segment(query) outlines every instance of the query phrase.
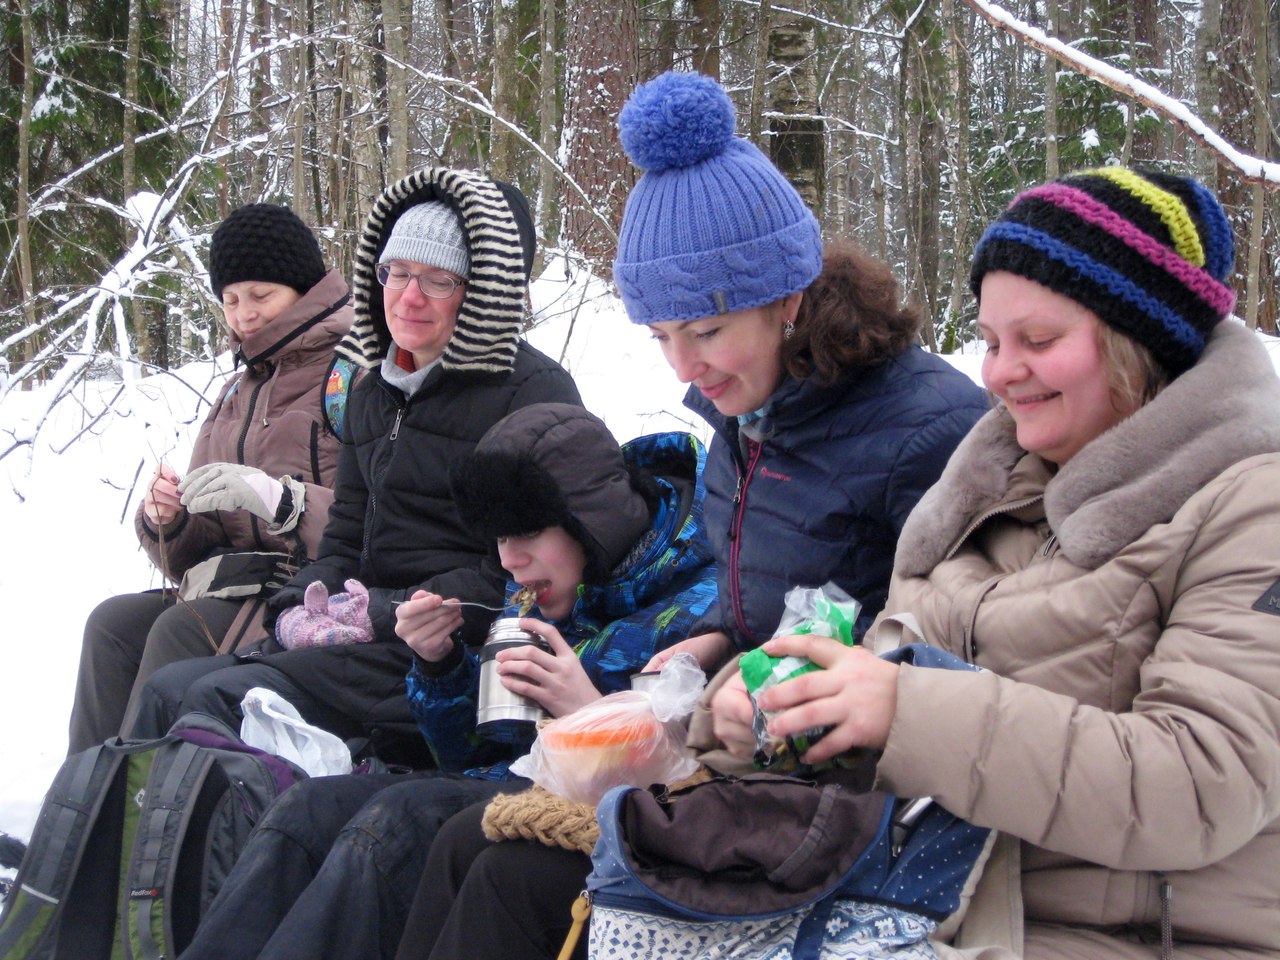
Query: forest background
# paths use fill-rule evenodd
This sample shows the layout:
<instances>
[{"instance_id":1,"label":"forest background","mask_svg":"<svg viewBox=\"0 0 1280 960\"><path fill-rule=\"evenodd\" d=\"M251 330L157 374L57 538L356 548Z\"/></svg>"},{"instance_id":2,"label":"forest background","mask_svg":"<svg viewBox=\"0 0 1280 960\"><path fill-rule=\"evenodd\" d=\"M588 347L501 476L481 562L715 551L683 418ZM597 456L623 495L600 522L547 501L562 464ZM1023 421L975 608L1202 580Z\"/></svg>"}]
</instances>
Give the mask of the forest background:
<instances>
[{"instance_id":1,"label":"forest background","mask_svg":"<svg viewBox=\"0 0 1280 960\"><path fill-rule=\"evenodd\" d=\"M362 216L384 183L423 164L471 166L519 184L534 203L544 255L534 287L531 340L571 368L589 402L621 440L655 429L692 428L679 404L681 389L642 330L624 322L607 279L622 202L635 176L616 141L616 114L635 84L668 68L697 69L721 78L739 107L739 131L774 156L819 215L827 237L846 235L891 263L930 318L925 343L976 377L975 310L965 278L979 231L1023 187L1079 168L1114 162L1147 164L1199 176L1226 202L1236 232L1238 315L1260 330L1275 332L1280 298L1280 0L1017 0L1004 10L984 0L834 0L783 5L773 0L482 0L5 0L0 5L0 170L0 524L10 548L0 553L0 595L7 613L0 645L0 829L26 836L62 752L81 623L101 597L146 586L149 564L135 549L130 521L143 479L161 457L185 465L192 433L232 365L205 268L210 230L235 205L260 200L289 204L321 233L327 261L347 271Z\"/></svg>"},{"instance_id":2,"label":"forest background","mask_svg":"<svg viewBox=\"0 0 1280 960\"><path fill-rule=\"evenodd\" d=\"M620 0L74 0L5 0L0 18L7 82L0 92L0 325L0 395L52 379L62 399L85 377L121 379L210 358L226 346L203 266L210 228L237 204L262 200L287 203L321 232L328 261L346 270L361 217L386 182L422 165L470 166L519 184L536 206L538 233L559 268L607 277L623 200L636 175L616 142L616 114L635 84L669 68L700 70L723 80L737 103L739 131L771 154L817 212L827 236L845 235L895 265L908 291L927 311L926 347L946 353L975 338L966 271L980 229L1023 187L1076 169L1113 162L1148 164L1196 174L1215 189L1228 207L1237 236L1238 314L1252 327L1275 332L1280 298L1280 0L1017 0L1006 9L978 0ZM34 432L0 439L0 458L32 443Z\"/></svg>"}]
</instances>

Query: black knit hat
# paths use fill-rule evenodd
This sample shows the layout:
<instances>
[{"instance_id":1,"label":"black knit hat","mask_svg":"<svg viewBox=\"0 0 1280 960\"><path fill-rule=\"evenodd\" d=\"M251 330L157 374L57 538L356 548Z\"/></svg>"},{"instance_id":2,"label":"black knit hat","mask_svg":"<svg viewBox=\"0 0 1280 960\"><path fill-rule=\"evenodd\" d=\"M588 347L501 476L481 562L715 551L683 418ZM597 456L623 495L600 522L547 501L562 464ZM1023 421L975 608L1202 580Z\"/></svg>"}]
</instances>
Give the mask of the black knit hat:
<instances>
[{"instance_id":1,"label":"black knit hat","mask_svg":"<svg viewBox=\"0 0 1280 960\"><path fill-rule=\"evenodd\" d=\"M305 294L325 275L326 270L317 239L309 227L289 208L272 204L257 203L242 206L232 211L214 232L211 243L209 272L212 291L220 299L224 286L243 281L277 282Z\"/></svg>"},{"instance_id":2,"label":"black knit hat","mask_svg":"<svg viewBox=\"0 0 1280 960\"><path fill-rule=\"evenodd\" d=\"M603 422L583 408L571 404L543 403L521 408L489 428L471 456L451 477L453 495L464 523L478 536L488 539L532 533L558 525L583 547L587 562L584 577L587 582L603 583L648 528L651 520L645 499L635 488L621 449Z\"/></svg>"},{"instance_id":3,"label":"black knit hat","mask_svg":"<svg viewBox=\"0 0 1280 960\"><path fill-rule=\"evenodd\" d=\"M1084 305L1103 321L1146 347L1173 377L1196 363L1214 326L1231 313L1236 295L1226 284L1234 257L1233 233L1222 207L1208 190L1193 179L1120 167L1106 167L1077 174L1022 192L984 234L975 251L970 284L978 296L986 272L1007 271L1039 283Z\"/></svg>"}]
</instances>

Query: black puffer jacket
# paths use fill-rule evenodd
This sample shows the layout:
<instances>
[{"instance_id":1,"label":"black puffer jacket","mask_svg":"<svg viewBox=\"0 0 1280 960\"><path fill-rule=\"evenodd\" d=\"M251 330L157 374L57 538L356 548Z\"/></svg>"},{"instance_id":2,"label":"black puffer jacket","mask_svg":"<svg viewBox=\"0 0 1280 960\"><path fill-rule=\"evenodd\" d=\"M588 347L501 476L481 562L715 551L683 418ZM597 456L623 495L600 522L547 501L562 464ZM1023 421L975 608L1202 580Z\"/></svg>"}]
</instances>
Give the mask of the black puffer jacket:
<instances>
[{"instance_id":1,"label":"black puffer jacket","mask_svg":"<svg viewBox=\"0 0 1280 960\"><path fill-rule=\"evenodd\" d=\"M526 283L535 245L526 202L520 192L476 174L438 168L422 170L389 187L373 206L358 246L353 286L357 322L337 350L369 369L350 397L333 503L317 561L302 570L271 602L272 614L301 603L306 584L321 579L332 593L341 590L345 579L354 577L370 588L370 612L377 640L403 645L394 634L394 604L421 587L446 595L500 606L506 576L492 560L489 544L474 537L462 525L449 492L448 476L492 425L517 408L540 402L582 403L569 373L521 339ZM454 333L441 361L411 398L384 380L379 368L391 342L373 269L397 219L408 207L432 199L447 201L459 212L470 253L471 272ZM467 619L466 638L480 638L492 616L481 610Z\"/></svg>"}]
</instances>

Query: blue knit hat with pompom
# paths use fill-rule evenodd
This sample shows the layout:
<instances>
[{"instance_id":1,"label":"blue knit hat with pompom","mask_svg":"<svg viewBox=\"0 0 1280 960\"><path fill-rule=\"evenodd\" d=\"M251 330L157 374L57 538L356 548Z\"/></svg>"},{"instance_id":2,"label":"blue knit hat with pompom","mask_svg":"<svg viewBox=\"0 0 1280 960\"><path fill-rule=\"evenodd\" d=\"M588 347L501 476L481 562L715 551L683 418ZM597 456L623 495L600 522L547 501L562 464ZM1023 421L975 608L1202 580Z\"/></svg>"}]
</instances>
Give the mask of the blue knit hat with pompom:
<instances>
[{"instance_id":1,"label":"blue knit hat with pompom","mask_svg":"<svg viewBox=\"0 0 1280 960\"><path fill-rule=\"evenodd\" d=\"M620 141L633 163L644 171L626 202L613 272L630 320L637 324L695 319L762 306L807 288L822 270L822 244L818 222L792 185L755 145L734 136L735 110L725 90L709 76L668 71L635 90L620 114Z\"/></svg>"}]
</instances>

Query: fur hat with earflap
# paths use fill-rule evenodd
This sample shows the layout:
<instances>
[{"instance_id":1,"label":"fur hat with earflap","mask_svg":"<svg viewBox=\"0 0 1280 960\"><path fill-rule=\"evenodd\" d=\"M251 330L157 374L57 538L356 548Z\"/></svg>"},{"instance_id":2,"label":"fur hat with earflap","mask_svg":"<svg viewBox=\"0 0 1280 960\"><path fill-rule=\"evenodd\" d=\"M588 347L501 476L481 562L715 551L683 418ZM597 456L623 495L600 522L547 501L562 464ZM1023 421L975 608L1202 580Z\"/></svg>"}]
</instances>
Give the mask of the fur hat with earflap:
<instances>
[{"instance_id":1,"label":"fur hat with earflap","mask_svg":"<svg viewBox=\"0 0 1280 960\"><path fill-rule=\"evenodd\" d=\"M615 439L602 421L583 408L569 404L543 403L521 408L490 427L468 460L450 477L454 498L464 523L477 535L489 539L534 533L558 525L582 546L587 561L584 576L588 583L604 583L651 525L649 506Z\"/></svg>"}]
</instances>

